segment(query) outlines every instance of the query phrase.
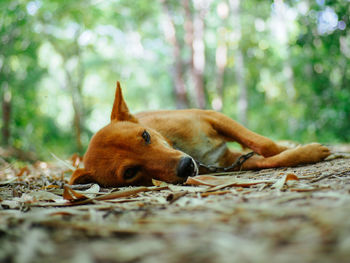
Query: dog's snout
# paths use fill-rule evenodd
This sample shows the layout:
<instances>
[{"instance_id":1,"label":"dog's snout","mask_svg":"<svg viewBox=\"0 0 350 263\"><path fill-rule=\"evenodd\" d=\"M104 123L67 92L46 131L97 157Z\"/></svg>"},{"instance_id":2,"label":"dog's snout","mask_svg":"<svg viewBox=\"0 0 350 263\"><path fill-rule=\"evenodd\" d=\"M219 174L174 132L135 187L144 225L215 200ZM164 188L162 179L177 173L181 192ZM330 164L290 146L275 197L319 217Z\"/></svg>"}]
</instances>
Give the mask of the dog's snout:
<instances>
[{"instance_id":1,"label":"dog's snout","mask_svg":"<svg viewBox=\"0 0 350 263\"><path fill-rule=\"evenodd\" d=\"M180 161L177 168L177 176L182 178L186 178L190 176L195 176L196 174L196 166L192 158L188 157L182 157L180 160Z\"/></svg>"}]
</instances>

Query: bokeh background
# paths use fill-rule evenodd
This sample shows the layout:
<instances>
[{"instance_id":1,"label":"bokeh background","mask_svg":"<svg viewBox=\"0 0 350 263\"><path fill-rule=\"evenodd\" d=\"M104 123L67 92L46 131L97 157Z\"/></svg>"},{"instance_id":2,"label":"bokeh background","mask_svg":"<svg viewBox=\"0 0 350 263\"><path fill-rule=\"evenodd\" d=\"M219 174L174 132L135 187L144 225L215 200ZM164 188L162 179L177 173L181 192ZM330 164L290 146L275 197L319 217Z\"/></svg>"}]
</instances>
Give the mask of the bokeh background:
<instances>
[{"instance_id":1,"label":"bokeh background","mask_svg":"<svg viewBox=\"0 0 350 263\"><path fill-rule=\"evenodd\" d=\"M277 140L291 140L301 142L317 141L327 143L350 142L350 1L305 0L273 1L249 0L153 0L73 0L1 0L0 5L0 48L1 148L14 150L17 155L35 154L37 158L51 159L51 153L64 157L76 152L83 153L93 133L108 123L117 79L121 81L125 97L132 112L154 109L171 109L193 107L213 109L223 112L255 131Z\"/></svg>"}]
</instances>

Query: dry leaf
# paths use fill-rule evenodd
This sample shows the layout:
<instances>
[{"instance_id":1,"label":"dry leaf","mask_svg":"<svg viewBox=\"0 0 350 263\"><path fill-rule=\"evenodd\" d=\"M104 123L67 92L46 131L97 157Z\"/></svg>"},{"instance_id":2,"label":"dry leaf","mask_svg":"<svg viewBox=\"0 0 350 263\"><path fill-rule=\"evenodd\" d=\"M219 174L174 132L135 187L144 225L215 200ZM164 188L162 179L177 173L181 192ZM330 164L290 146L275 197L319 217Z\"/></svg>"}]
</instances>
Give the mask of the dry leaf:
<instances>
[{"instance_id":1,"label":"dry leaf","mask_svg":"<svg viewBox=\"0 0 350 263\"><path fill-rule=\"evenodd\" d=\"M169 188L166 186L162 187L137 187L125 190L122 190L108 194L107 194L94 198L96 200L106 200L118 198L123 197L131 196L136 194L140 192L155 191L163 190Z\"/></svg>"},{"instance_id":2,"label":"dry leaf","mask_svg":"<svg viewBox=\"0 0 350 263\"><path fill-rule=\"evenodd\" d=\"M152 179L152 184L155 186L159 187L163 186L167 186L169 184L163 181L161 181L154 179Z\"/></svg>"},{"instance_id":3,"label":"dry leaf","mask_svg":"<svg viewBox=\"0 0 350 263\"><path fill-rule=\"evenodd\" d=\"M57 202L58 201L62 201L62 197L54 194L50 192L44 191L33 191L25 195L30 196L35 200L33 201L53 201Z\"/></svg>"},{"instance_id":4,"label":"dry leaf","mask_svg":"<svg viewBox=\"0 0 350 263\"><path fill-rule=\"evenodd\" d=\"M94 198L98 193L99 195L100 187L98 184L94 184L92 185L91 186L91 187L85 190L75 190L75 192L82 194L85 196L89 198Z\"/></svg>"},{"instance_id":5,"label":"dry leaf","mask_svg":"<svg viewBox=\"0 0 350 263\"><path fill-rule=\"evenodd\" d=\"M50 192L40 190L38 191L30 191L32 192L22 194L21 197L16 197L12 199L17 202L15 203L6 203L7 200L3 201L2 204L6 204L11 205L16 205L20 206L24 204L30 204L30 206L35 206L45 204L50 201L51 206L54 201L56 206L57 205L64 202L64 199L60 196L54 194Z\"/></svg>"},{"instance_id":6,"label":"dry leaf","mask_svg":"<svg viewBox=\"0 0 350 263\"><path fill-rule=\"evenodd\" d=\"M199 185L216 186L225 187L232 186L249 187L253 185L265 183L273 183L269 180L259 180L241 179L235 178L231 176L220 176L220 177L208 175L200 175L202 176L190 177L187 179L186 184L193 185Z\"/></svg>"},{"instance_id":7,"label":"dry leaf","mask_svg":"<svg viewBox=\"0 0 350 263\"><path fill-rule=\"evenodd\" d=\"M328 161L333 160L339 158L350 159L350 153L342 152L334 152L325 159Z\"/></svg>"},{"instance_id":8,"label":"dry leaf","mask_svg":"<svg viewBox=\"0 0 350 263\"><path fill-rule=\"evenodd\" d=\"M299 178L294 174L290 174L292 173L282 176L283 177L279 179L272 185L272 189L273 188L280 190L281 190L287 181L292 180L299 180Z\"/></svg>"},{"instance_id":9,"label":"dry leaf","mask_svg":"<svg viewBox=\"0 0 350 263\"><path fill-rule=\"evenodd\" d=\"M191 186L185 185L187 186L179 185L175 185L169 184L168 187L170 190L174 192L183 191L194 193L203 192L207 190L208 188L208 186L202 186L204 185L198 186Z\"/></svg>"},{"instance_id":10,"label":"dry leaf","mask_svg":"<svg viewBox=\"0 0 350 263\"><path fill-rule=\"evenodd\" d=\"M26 165L25 167L21 168L18 174L15 175L18 177L20 177L25 174L27 175L30 174L30 171L28 167Z\"/></svg>"},{"instance_id":11,"label":"dry leaf","mask_svg":"<svg viewBox=\"0 0 350 263\"><path fill-rule=\"evenodd\" d=\"M64 187L63 198L71 202L74 201L79 201L84 200L89 198L84 195L75 191L66 185L64 185Z\"/></svg>"},{"instance_id":12,"label":"dry leaf","mask_svg":"<svg viewBox=\"0 0 350 263\"><path fill-rule=\"evenodd\" d=\"M65 192L64 196L66 196L65 199L70 201L72 202L64 205L70 206L73 205L83 205L92 203L95 201L101 201L131 196L136 194L140 192L154 191L158 191L163 190L169 188L167 187L135 187L130 189L124 190L122 190L98 196L94 198L88 198L81 194L73 190L67 186L65 186ZM79 199L80 195L81 196L85 197L85 199ZM74 199L72 200L69 199Z\"/></svg>"}]
</instances>

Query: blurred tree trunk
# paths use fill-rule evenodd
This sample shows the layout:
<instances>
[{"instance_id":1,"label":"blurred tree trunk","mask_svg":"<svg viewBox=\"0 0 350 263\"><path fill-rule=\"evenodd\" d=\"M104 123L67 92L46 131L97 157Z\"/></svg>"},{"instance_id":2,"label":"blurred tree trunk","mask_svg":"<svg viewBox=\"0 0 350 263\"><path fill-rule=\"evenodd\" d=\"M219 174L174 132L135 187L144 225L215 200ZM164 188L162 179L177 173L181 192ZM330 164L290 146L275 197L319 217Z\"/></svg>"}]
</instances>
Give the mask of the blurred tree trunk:
<instances>
[{"instance_id":1,"label":"blurred tree trunk","mask_svg":"<svg viewBox=\"0 0 350 263\"><path fill-rule=\"evenodd\" d=\"M161 0L162 5L164 13L166 17L166 24L164 30L164 34L167 41L172 45L172 49L174 62L174 67L172 71L173 78L174 84L174 90L176 98L176 107L179 109L188 108L189 104L186 91L184 79L184 75L183 70L185 66L183 61L181 57L181 47L177 39L176 35L176 31L172 17L170 13L169 7L167 1Z\"/></svg>"},{"instance_id":2,"label":"blurred tree trunk","mask_svg":"<svg viewBox=\"0 0 350 263\"><path fill-rule=\"evenodd\" d=\"M238 86L238 93L239 91L238 100L238 119L243 125L247 125L248 123L247 117L248 105L247 88L245 80L245 67L244 58L241 50L239 48L236 53L236 67L235 74Z\"/></svg>"},{"instance_id":3,"label":"blurred tree trunk","mask_svg":"<svg viewBox=\"0 0 350 263\"><path fill-rule=\"evenodd\" d=\"M55 50L60 54L63 60L64 69L65 77L65 85L69 91L71 96L72 101L72 105L74 113L73 121L73 125L75 133L76 145L78 152L83 153L83 148L81 139L81 135L84 128L84 116L85 110L82 93L82 87L85 76L84 68L82 64L81 50L78 41L80 35L78 30L74 37L74 41L69 48L59 46L54 39L50 39L50 43L54 46ZM72 70L68 68L68 61L73 58L77 59L76 66L76 75Z\"/></svg>"},{"instance_id":4,"label":"blurred tree trunk","mask_svg":"<svg viewBox=\"0 0 350 263\"><path fill-rule=\"evenodd\" d=\"M296 93L294 85L294 75L290 61L290 53L288 49L288 45L287 42L282 44L284 44L284 46L286 59L284 61L283 68L283 72L285 75L287 80L286 83L286 90L287 96L290 102L294 103ZM283 2L283 0L274 0L275 7L277 16L279 21L279 25L281 28L281 32L283 32L286 34L285 41L288 41L288 31L287 22L285 18L286 14L286 11Z\"/></svg>"},{"instance_id":5,"label":"blurred tree trunk","mask_svg":"<svg viewBox=\"0 0 350 263\"><path fill-rule=\"evenodd\" d=\"M234 66L235 75L238 87L238 98L237 111L238 121L244 125L247 125L247 113L248 107L247 88L245 80L245 68L244 57L241 49L239 43L241 36L240 10L240 0L230 0L230 4L232 15L232 21L234 29L234 34L237 35L238 42L237 47L235 54L235 68Z\"/></svg>"},{"instance_id":6,"label":"blurred tree trunk","mask_svg":"<svg viewBox=\"0 0 350 263\"><path fill-rule=\"evenodd\" d=\"M83 152L83 148L81 140L81 134L84 129L85 106L84 104L82 90L85 77L85 69L83 65L80 45L78 42L80 35L80 31L77 31L74 39L74 43L76 50L76 55L78 63L77 64L77 73L75 82L72 83L71 88L72 99L74 111L74 119L76 134L76 139L78 151L81 153Z\"/></svg>"},{"instance_id":7,"label":"blurred tree trunk","mask_svg":"<svg viewBox=\"0 0 350 263\"><path fill-rule=\"evenodd\" d=\"M1 129L2 139L2 144L5 146L9 146L11 137L11 127L10 127L12 107L12 93L9 84L11 77L11 69L9 63L9 57L7 47L13 47L15 39L19 37L21 31L16 29L16 22L9 24L11 25L7 27L1 28L3 32L7 32L3 35L3 39L7 40L2 42L7 44L0 45L0 84L1 92L0 92L2 108L2 125ZM0 22L0 25L3 26L5 22ZM6 22L6 17L1 19Z\"/></svg>"},{"instance_id":8,"label":"blurred tree trunk","mask_svg":"<svg viewBox=\"0 0 350 263\"><path fill-rule=\"evenodd\" d=\"M3 124L2 131L2 142L4 146L9 146L10 136L11 136L10 129L11 109L12 104L11 103L12 95L9 87L7 81L2 84L3 91L2 98L2 120Z\"/></svg>"},{"instance_id":9,"label":"blurred tree trunk","mask_svg":"<svg viewBox=\"0 0 350 263\"><path fill-rule=\"evenodd\" d=\"M190 60L192 80L194 85L197 104L198 108L206 108L206 102L204 82L205 58L205 52L204 33L205 25L204 20L207 12L206 8L207 4L207 0L193 0L194 12L191 11L190 3L189 0L184 0L183 5L185 9L185 20L184 27L185 25L186 42L189 46L191 51L191 60Z\"/></svg>"},{"instance_id":10,"label":"blurred tree trunk","mask_svg":"<svg viewBox=\"0 0 350 263\"><path fill-rule=\"evenodd\" d=\"M216 51L216 65L217 69L216 78L216 88L218 99L217 97L217 101L214 106L213 104L215 110L220 111L222 110L223 106L223 96L224 92L223 87L224 74L227 60L227 47L223 40L223 43L218 44Z\"/></svg>"},{"instance_id":11,"label":"blurred tree trunk","mask_svg":"<svg viewBox=\"0 0 350 263\"><path fill-rule=\"evenodd\" d=\"M81 137L83 126L84 104L83 106L82 91L81 93L82 87L82 80L78 80L74 81L72 76L70 72L65 67L66 85L68 88L70 92L72 100L72 104L74 112L74 118L73 120L75 133L77 150L81 153L83 150L81 139Z\"/></svg>"},{"instance_id":12,"label":"blurred tree trunk","mask_svg":"<svg viewBox=\"0 0 350 263\"><path fill-rule=\"evenodd\" d=\"M221 111L223 107L223 96L224 92L223 88L224 74L227 63L227 49L226 38L227 30L226 25L227 19L229 12L229 8L226 2L227 1L223 1L218 4L217 9L218 16L220 17L224 25L218 28L217 31L218 44L216 50L215 56L216 64L216 84L217 98L213 101L212 106L216 111Z\"/></svg>"},{"instance_id":13,"label":"blurred tree trunk","mask_svg":"<svg viewBox=\"0 0 350 263\"><path fill-rule=\"evenodd\" d=\"M292 137L297 130L297 120L295 116L293 116L293 108L295 104L296 92L294 82L294 73L291 64L290 54L288 44L289 37L288 36L288 27L286 19L286 8L282 0L274 0L275 8L279 26L281 31L286 35L282 39L283 48L282 51L284 54L285 59L283 61L283 74L286 78L285 85L286 93L287 95L286 102L290 112L288 119L289 132Z\"/></svg>"}]
</instances>

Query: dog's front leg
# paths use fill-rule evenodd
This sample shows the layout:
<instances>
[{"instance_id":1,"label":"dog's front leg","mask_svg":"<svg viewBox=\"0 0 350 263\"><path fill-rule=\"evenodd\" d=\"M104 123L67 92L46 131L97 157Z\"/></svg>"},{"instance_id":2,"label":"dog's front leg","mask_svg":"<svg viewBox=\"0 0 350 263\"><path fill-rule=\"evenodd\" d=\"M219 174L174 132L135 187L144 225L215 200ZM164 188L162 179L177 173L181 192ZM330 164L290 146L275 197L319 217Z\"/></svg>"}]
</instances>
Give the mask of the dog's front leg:
<instances>
[{"instance_id":1,"label":"dog's front leg","mask_svg":"<svg viewBox=\"0 0 350 263\"><path fill-rule=\"evenodd\" d=\"M277 144L271 140L263 136L251 131L235 121L228 117L220 113L213 111L208 111L203 117L206 121L210 123L215 130L228 141L235 141L251 149L255 152L265 157L268 157L276 155L288 149L288 148Z\"/></svg>"}]
</instances>

